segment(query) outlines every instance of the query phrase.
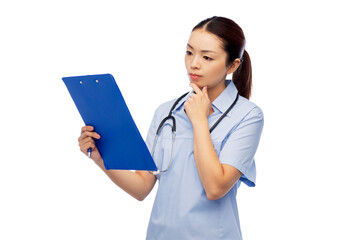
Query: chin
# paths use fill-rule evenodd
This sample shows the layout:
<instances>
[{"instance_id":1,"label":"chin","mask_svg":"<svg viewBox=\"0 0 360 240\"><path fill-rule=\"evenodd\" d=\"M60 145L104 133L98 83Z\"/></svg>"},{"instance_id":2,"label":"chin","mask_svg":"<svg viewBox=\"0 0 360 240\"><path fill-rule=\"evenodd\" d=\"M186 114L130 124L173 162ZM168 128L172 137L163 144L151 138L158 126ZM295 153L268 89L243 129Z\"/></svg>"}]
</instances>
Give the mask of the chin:
<instances>
[{"instance_id":1,"label":"chin","mask_svg":"<svg viewBox=\"0 0 360 240\"><path fill-rule=\"evenodd\" d=\"M200 82L194 81L189 81L192 83L196 85L197 85L197 88L198 86L201 90L205 85L201 84Z\"/></svg>"}]
</instances>

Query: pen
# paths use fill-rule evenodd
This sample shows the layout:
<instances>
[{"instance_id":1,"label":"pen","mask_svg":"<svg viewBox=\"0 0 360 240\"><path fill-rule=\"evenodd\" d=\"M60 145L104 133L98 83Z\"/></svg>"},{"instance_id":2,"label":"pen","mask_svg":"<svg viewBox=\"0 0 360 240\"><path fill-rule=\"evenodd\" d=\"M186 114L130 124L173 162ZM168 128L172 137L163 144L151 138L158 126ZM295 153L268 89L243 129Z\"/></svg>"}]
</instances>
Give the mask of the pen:
<instances>
[{"instance_id":1,"label":"pen","mask_svg":"<svg viewBox=\"0 0 360 240\"><path fill-rule=\"evenodd\" d=\"M91 153L92 149L90 147L87 151L88 153L88 157L91 158Z\"/></svg>"}]
</instances>

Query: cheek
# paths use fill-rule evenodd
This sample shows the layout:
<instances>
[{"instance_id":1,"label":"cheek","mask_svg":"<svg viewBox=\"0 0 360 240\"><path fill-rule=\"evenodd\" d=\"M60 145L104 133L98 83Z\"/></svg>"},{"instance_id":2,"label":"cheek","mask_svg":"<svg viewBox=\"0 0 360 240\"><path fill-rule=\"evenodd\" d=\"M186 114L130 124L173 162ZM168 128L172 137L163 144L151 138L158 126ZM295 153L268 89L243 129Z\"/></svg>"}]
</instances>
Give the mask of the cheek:
<instances>
[{"instance_id":1,"label":"cheek","mask_svg":"<svg viewBox=\"0 0 360 240\"><path fill-rule=\"evenodd\" d=\"M184 60L186 68L189 69L189 60L187 56L185 56Z\"/></svg>"},{"instance_id":2,"label":"cheek","mask_svg":"<svg viewBox=\"0 0 360 240\"><path fill-rule=\"evenodd\" d=\"M222 77L225 73L226 75L226 67L222 64L215 64L217 65L213 65L209 70L210 70L212 75L215 76L220 76Z\"/></svg>"}]
</instances>

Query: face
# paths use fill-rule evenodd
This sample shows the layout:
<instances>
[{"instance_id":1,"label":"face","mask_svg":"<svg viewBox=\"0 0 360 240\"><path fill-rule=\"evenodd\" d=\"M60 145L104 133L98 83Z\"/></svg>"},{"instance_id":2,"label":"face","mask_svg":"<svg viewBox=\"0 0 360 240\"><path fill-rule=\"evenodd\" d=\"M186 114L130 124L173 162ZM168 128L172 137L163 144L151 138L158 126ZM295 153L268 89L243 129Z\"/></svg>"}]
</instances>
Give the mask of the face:
<instances>
[{"instance_id":1,"label":"face","mask_svg":"<svg viewBox=\"0 0 360 240\"><path fill-rule=\"evenodd\" d=\"M225 51L222 47L222 43L217 36L202 29L197 29L199 30L194 30L191 34L187 45L187 49L185 57L185 63L187 71L189 76L190 82L194 83L200 88L208 85L208 90L215 88L225 88L225 79L227 75L231 70L226 65L226 61L227 55Z\"/></svg>"}]
</instances>

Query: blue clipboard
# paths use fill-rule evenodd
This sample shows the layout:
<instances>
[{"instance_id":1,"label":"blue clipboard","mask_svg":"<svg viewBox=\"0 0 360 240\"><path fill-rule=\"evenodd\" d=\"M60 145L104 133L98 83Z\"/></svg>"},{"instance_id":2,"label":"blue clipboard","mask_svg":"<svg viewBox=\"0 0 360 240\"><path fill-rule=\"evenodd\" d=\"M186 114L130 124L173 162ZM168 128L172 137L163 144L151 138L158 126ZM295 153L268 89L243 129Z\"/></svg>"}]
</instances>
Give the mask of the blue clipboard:
<instances>
[{"instance_id":1,"label":"blue clipboard","mask_svg":"<svg viewBox=\"0 0 360 240\"><path fill-rule=\"evenodd\" d=\"M101 139L94 139L97 147L104 161L105 169L142 170L156 171L157 168L145 143L133 119L115 80L111 74L102 74L100 75L91 75L67 77L62 78L85 124L93 126L95 132L100 133Z\"/></svg>"}]
</instances>

